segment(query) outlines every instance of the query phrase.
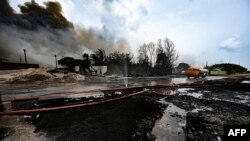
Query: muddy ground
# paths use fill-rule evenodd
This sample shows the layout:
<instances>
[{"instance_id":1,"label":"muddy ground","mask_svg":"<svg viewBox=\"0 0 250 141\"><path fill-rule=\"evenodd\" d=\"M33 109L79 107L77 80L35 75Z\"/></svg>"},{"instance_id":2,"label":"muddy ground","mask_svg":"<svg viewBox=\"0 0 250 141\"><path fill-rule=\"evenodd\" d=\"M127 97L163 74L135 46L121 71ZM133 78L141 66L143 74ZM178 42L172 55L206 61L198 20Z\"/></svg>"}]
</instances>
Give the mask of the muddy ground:
<instances>
[{"instance_id":1,"label":"muddy ground","mask_svg":"<svg viewBox=\"0 0 250 141\"><path fill-rule=\"evenodd\" d=\"M250 124L250 110L249 106L244 105L235 103L222 101L218 100L219 101L210 100L198 99L188 96L181 96L170 100L179 107L186 110L192 110L198 107L211 107L213 110L210 111L208 110L196 112L188 112L186 116L186 125L185 130L186 136L186 140L199 140L208 141L215 140L215 141L219 138L223 139L223 125L228 124L235 124L237 125ZM169 100L171 99L166 99Z\"/></svg>"},{"instance_id":2,"label":"muddy ground","mask_svg":"<svg viewBox=\"0 0 250 141\"><path fill-rule=\"evenodd\" d=\"M169 97L165 98L166 101L171 102L175 105L187 111L191 111L186 113L186 125L184 129L186 136L186 140L190 141L197 140L208 141L212 141L223 140L223 125L250 125L250 83L242 83L242 81L249 81L247 80L242 80L242 78L227 79L210 81L204 82L204 86L208 84L212 84L214 85L204 87L200 87L192 89L186 89L187 91L182 92L178 93L179 95L175 97ZM219 86L212 86L218 84L223 84ZM194 112L194 109L200 108L199 109ZM179 115L176 112L175 115Z\"/></svg>"},{"instance_id":3,"label":"muddy ground","mask_svg":"<svg viewBox=\"0 0 250 141\"><path fill-rule=\"evenodd\" d=\"M127 99L111 103L95 106L90 107L67 110L52 112L30 115L26 115L23 119L27 124L31 124L35 126L34 133L45 133L43 136L43 140L57 140L59 141L64 140L73 141L71 140L98 141L111 141L109 140L118 141L124 141L133 140L138 141L145 140L154 140L157 138L150 133L154 125L156 119L160 118L166 106L157 102L154 98L146 96L138 96ZM10 127L9 132L6 128L3 132L7 135L6 136L10 135L10 138L7 138L7 140L19 140L17 135L11 137L14 131ZM29 137L23 137L22 140L37 140L37 138L33 138L33 136ZM4 139L3 134L0 139Z\"/></svg>"},{"instance_id":4,"label":"muddy ground","mask_svg":"<svg viewBox=\"0 0 250 141\"><path fill-rule=\"evenodd\" d=\"M207 78L209 79L187 80L184 81L191 81L189 87L172 89L160 89L159 92L166 94L177 94L177 96L171 97L157 97L153 96L149 93L142 95L106 104L82 108L43 113L29 115L5 116L0 116L0 140L79 140L90 141L94 140L101 141L126 141L130 140L143 141L152 140L165 141L174 140L172 141L193 140L223 140L223 125L228 124L250 124L250 87L249 80L244 78L229 78L216 80ZM141 79L129 80L129 85L136 85L141 84L146 85L159 84L165 84L183 82L184 78L180 78L170 80L167 78L166 80L160 79ZM17 90L1 92L6 96L16 95ZM118 84L116 80L114 83L110 82L107 85L117 86ZM191 83L200 84L199 87L193 87Z\"/></svg>"}]
</instances>

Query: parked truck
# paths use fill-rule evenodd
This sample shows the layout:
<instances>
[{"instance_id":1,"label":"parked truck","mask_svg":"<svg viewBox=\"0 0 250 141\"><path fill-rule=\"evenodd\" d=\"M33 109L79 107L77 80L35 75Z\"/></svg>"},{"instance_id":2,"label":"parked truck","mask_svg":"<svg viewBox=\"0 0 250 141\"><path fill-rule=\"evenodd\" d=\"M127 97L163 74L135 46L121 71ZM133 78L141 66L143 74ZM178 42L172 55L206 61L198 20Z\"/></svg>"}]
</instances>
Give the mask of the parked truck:
<instances>
[{"instance_id":1,"label":"parked truck","mask_svg":"<svg viewBox=\"0 0 250 141\"><path fill-rule=\"evenodd\" d=\"M208 70L206 69L193 68L189 68L186 72L186 75L189 80L190 77L199 78L200 77L205 78L208 74Z\"/></svg>"}]
</instances>

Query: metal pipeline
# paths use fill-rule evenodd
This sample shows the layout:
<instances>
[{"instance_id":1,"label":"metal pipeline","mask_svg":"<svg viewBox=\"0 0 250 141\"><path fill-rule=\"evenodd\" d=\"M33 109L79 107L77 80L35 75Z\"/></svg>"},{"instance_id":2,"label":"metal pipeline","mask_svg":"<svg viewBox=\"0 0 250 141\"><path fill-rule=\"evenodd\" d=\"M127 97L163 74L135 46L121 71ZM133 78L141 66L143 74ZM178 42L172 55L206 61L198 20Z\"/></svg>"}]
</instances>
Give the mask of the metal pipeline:
<instances>
[{"instance_id":1,"label":"metal pipeline","mask_svg":"<svg viewBox=\"0 0 250 141\"><path fill-rule=\"evenodd\" d=\"M152 93L163 96L176 96L176 94L172 95L167 95L159 93L153 90L153 89L162 88L183 88L190 87L194 88L199 87L208 87L212 85L195 84L191 84L185 83L186 84L172 85L165 85L145 86L138 86L124 87L114 88L104 89L100 89L84 91L75 91L64 93L55 93L42 95L38 96L22 98L12 99L6 99L1 101L4 102L9 102L26 101L37 100L46 96L67 96L71 95L84 93L103 92L122 91L131 91L140 90L139 92L135 92L127 95L116 98L106 100L98 101L100 102L95 102L80 104L75 104L63 106L47 108L36 109L28 110L8 111L2 112L4 111L0 109L0 115L22 114L25 114L37 112L45 112L57 110L73 108L82 107L87 106L100 104L109 102L122 99L136 95L141 94L147 91L152 90ZM142 90L144 89L149 89L147 90ZM217 85L215 86L219 86L221 85Z\"/></svg>"},{"instance_id":2,"label":"metal pipeline","mask_svg":"<svg viewBox=\"0 0 250 141\"><path fill-rule=\"evenodd\" d=\"M106 103L119 100L123 99L137 95L143 94L144 93L150 90L144 90L137 92L133 93L123 96L115 98L99 101L79 104L75 104L62 106L47 108L40 108L38 109L24 110L10 111L0 112L0 115L13 115L24 114L28 114L40 112L48 112L58 110L68 109L73 108L77 108L81 107L97 105Z\"/></svg>"}]
</instances>

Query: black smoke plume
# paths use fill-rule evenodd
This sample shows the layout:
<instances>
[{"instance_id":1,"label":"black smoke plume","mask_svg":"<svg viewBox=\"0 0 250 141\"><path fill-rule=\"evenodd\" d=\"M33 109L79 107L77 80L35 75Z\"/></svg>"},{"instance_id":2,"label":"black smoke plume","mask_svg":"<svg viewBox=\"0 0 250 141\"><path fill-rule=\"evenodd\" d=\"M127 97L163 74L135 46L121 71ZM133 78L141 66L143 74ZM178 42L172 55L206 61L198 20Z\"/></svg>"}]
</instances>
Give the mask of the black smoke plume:
<instances>
[{"instance_id":1,"label":"black smoke plume","mask_svg":"<svg viewBox=\"0 0 250 141\"><path fill-rule=\"evenodd\" d=\"M54 54L62 57L69 56L77 58L81 58L82 54L89 52L93 52L99 48L104 49L106 53L110 53L117 49L122 49L120 50L125 51L129 50L129 44L124 40L120 40L116 41L112 39L108 38L105 32L97 32L93 29L86 29L75 26L64 17L62 13L62 7L59 2L44 2L44 6L40 5L33 0L29 2L25 2L23 5L19 5L20 13L16 13L11 7L8 0L0 0L0 58L4 58L10 61L15 62L23 62L23 49L27 49L27 55L30 63L39 63L45 65L50 65L54 64L53 58Z\"/></svg>"}]
</instances>

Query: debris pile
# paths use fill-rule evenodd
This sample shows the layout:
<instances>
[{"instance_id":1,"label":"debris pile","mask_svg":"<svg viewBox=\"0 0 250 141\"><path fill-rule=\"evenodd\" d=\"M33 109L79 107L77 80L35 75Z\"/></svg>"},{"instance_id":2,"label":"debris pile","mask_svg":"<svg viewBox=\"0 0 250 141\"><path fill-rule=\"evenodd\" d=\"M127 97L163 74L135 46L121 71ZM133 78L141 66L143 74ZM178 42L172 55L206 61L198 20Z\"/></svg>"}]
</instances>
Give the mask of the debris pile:
<instances>
[{"instance_id":1,"label":"debris pile","mask_svg":"<svg viewBox=\"0 0 250 141\"><path fill-rule=\"evenodd\" d=\"M53 82L70 82L81 81L85 80L85 76L78 74L74 73L70 73L68 74L63 74L63 75L61 74L57 74L57 78L56 76L53 80Z\"/></svg>"},{"instance_id":2,"label":"debris pile","mask_svg":"<svg viewBox=\"0 0 250 141\"><path fill-rule=\"evenodd\" d=\"M7 79L7 83L22 83L29 82L44 81L50 79L51 76L47 73L47 68L41 68L37 69L29 68L30 69L25 69L18 72L14 73L11 74L12 77L8 80Z\"/></svg>"},{"instance_id":3,"label":"debris pile","mask_svg":"<svg viewBox=\"0 0 250 141\"><path fill-rule=\"evenodd\" d=\"M15 73L7 74L5 75L9 75L9 79L5 79L5 82L9 84L23 84L42 83L53 83L68 82L72 82L85 80L85 77L79 74L71 73L66 74L58 73L50 73L48 68L39 68L35 69L33 68L29 68L31 69L27 69L21 70ZM0 77L1 79L1 74Z\"/></svg>"}]
</instances>

